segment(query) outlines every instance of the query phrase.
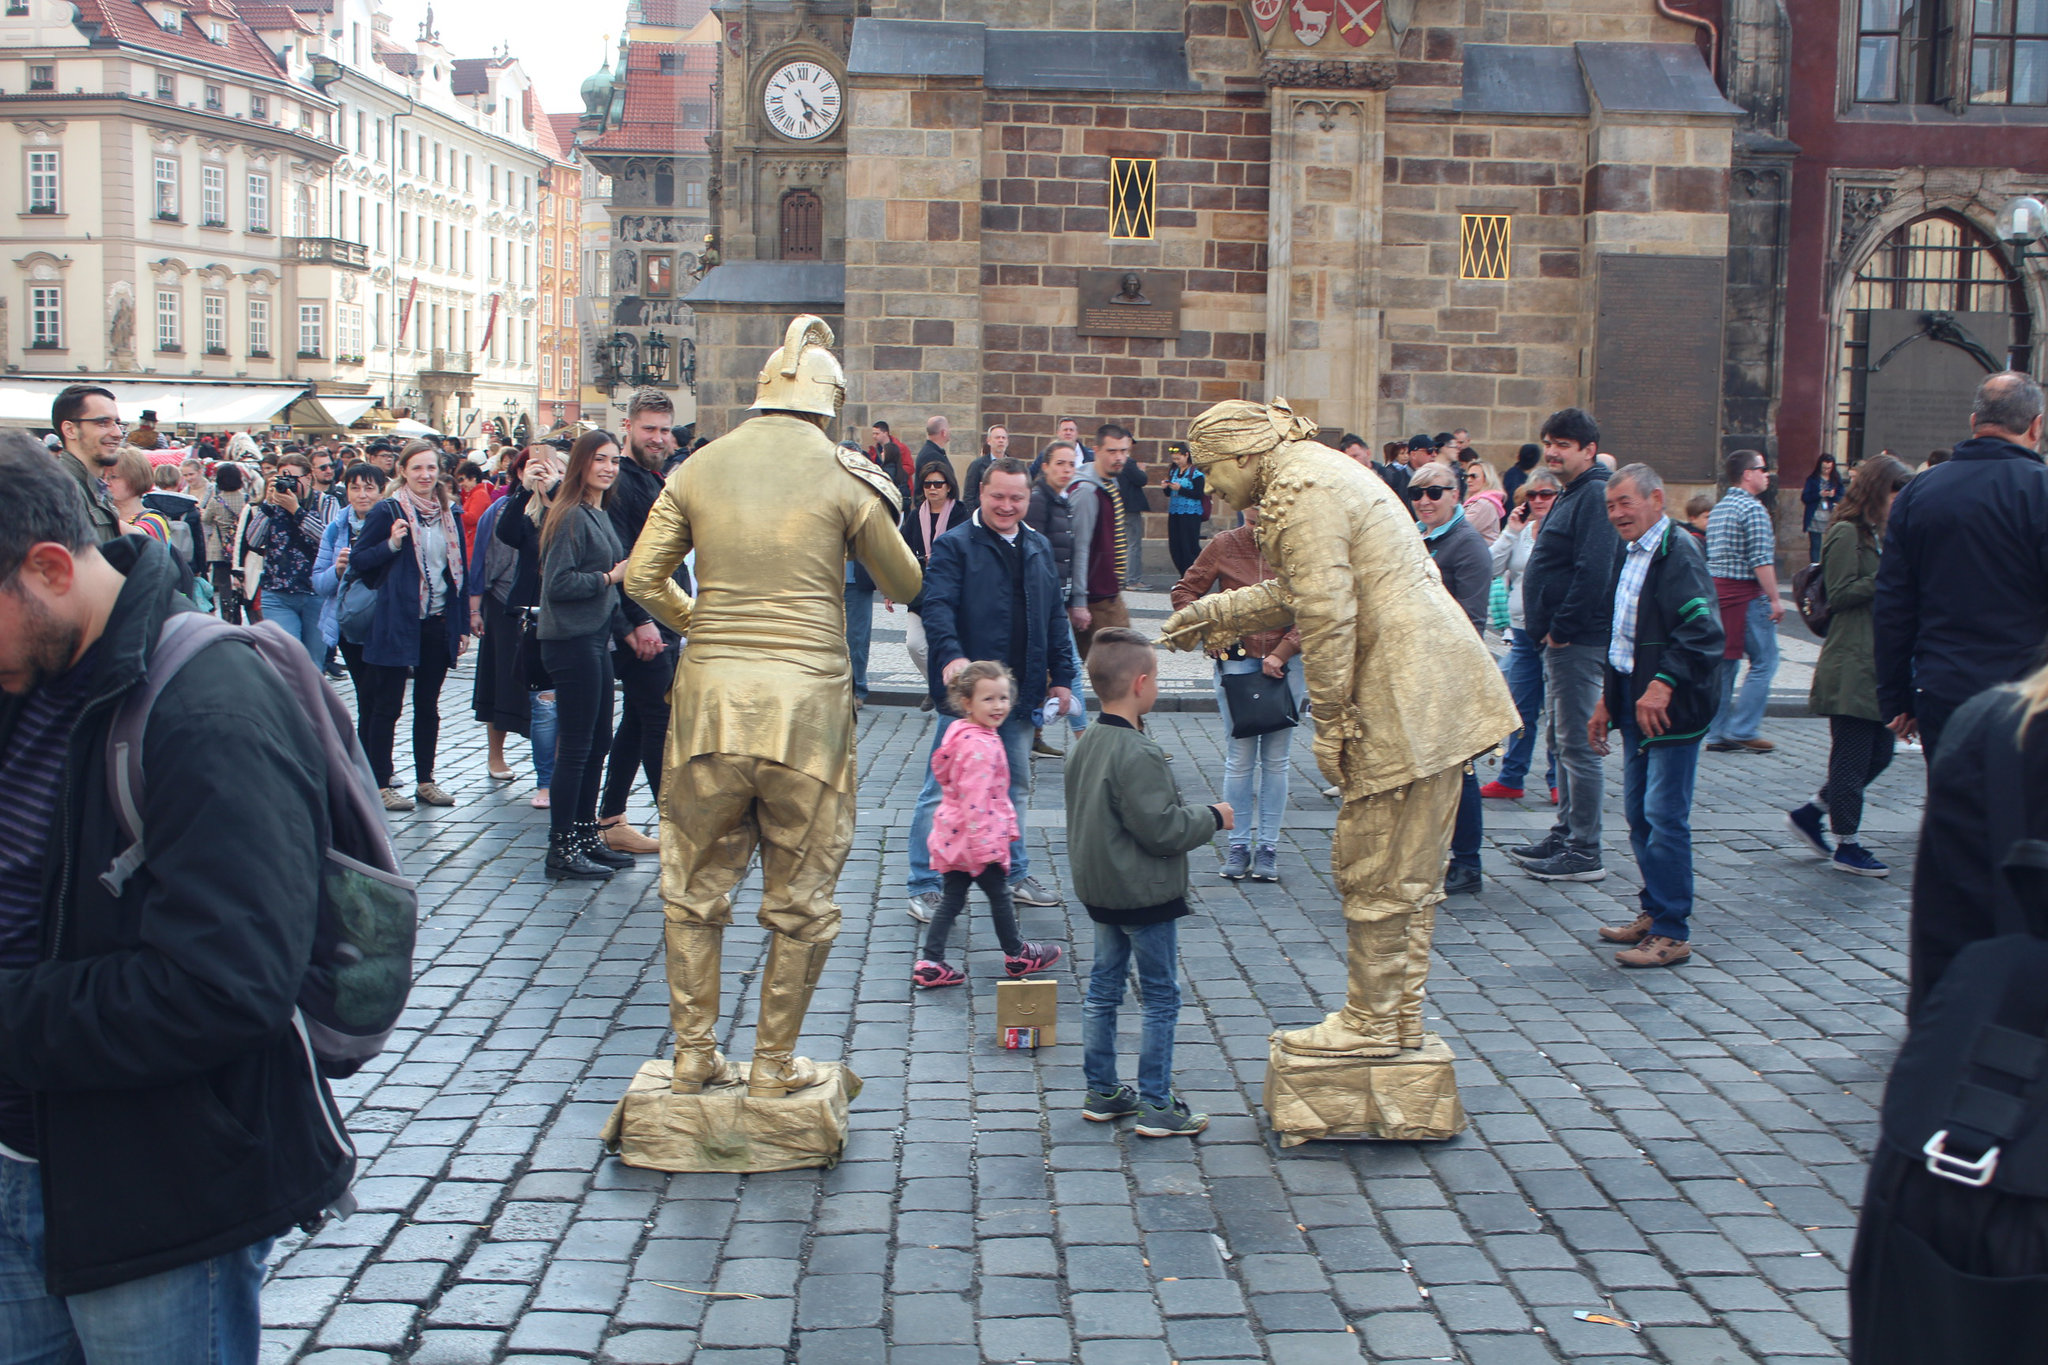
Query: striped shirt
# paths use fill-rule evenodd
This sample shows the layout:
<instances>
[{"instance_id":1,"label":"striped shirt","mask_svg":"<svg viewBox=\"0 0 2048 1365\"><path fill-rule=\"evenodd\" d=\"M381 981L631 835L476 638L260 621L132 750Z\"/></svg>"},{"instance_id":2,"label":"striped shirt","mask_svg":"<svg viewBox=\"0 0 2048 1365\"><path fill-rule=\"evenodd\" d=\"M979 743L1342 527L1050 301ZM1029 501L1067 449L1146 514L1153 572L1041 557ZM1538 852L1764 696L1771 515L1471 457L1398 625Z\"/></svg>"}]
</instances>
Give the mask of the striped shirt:
<instances>
[{"instance_id":1,"label":"striped shirt","mask_svg":"<svg viewBox=\"0 0 2048 1365\"><path fill-rule=\"evenodd\" d=\"M1753 579L1757 567L1774 565L1776 557L1775 537L1769 514L1758 499L1746 490L1732 487L1715 506L1709 518L1706 543L1708 569L1711 577L1728 579Z\"/></svg>"},{"instance_id":2,"label":"striped shirt","mask_svg":"<svg viewBox=\"0 0 2048 1365\"><path fill-rule=\"evenodd\" d=\"M0 757L0 967L30 967L40 959L45 874L72 728L90 697L98 652L95 646L70 670L42 682L22 704L16 724ZM30 1092L0 1079L0 1143L17 1156L32 1157L37 1153Z\"/></svg>"},{"instance_id":3,"label":"striped shirt","mask_svg":"<svg viewBox=\"0 0 2048 1365\"><path fill-rule=\"evenodd\" d=\"M1611 636L1608 661L1618 674L1632 674L1635 655L1635 637L1641 593L1656 553L1672 525L1667 515L1662 518L1635 541L1625 543L1626 549L1614 596Z\"/></svg>"}]
</instances>

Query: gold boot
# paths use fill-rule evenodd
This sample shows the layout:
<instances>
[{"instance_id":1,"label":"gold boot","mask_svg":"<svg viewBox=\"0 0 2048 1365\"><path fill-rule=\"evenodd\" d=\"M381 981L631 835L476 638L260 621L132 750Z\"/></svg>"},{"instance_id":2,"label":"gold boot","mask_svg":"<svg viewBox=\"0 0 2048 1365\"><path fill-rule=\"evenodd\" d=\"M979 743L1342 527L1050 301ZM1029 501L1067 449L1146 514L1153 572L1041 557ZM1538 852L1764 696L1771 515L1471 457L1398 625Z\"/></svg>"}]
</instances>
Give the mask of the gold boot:
<instances>
[{"instance_id":1,"label":"gold boot","mask_svg":"<svg viewBox=\"0 0 2048 1365\"><path fill-rule=\"evenodd\" d=\"M1279 1044L1285 1052L1314 1056L1386 1057L1402 1051L1396 1018L1406 976L1408 916L1398 915L1372 921L1347 921L1348 1002L1342 1010L1329 1014L1321 1025L1279 1034Z\"/></svg>"},{"instance_id":2,"label":"gold boot","mask_svg":"<svg viewBox=\"0 0 2048 1365\"><path fill-rule=\"evenodd\" d=\"M665 927L666 968L671 1000L671 1023L677 1040L671 1091L680 1094L697 1094L707 1087L734 1084L741 1080L740 1071L717 1050L715 1030L719 1012L722 927L682 924L670 918Z\"/></svg>"},{"instance_id":3,"label":"gold boot","mask_svg":"<svg viewBox=\"0 0 2048 1365\"><path fill-rule=\"evenodd\" d=\"M825 1076L811 1060L793 1055L793 1049L831 945L805 943L780 933L770 933L767 961L763 973L755 1052L748 1077L750 1098L776 1098L819 1082Z\"/></svg>"},{"instance_id":4,"label":"gold boot","mask_svg":"<svg viewBox=\"0 0 2048 1365\"><path fill-rule=\"evenodd\" d=\"M1403 990L1397 1020L1400 1043L1403 1050L1416 1050L1424 1046L1425 1034L1423 1019L1424 986L1430 967L1430 955L1436 907L1432 905L1416 911L1410 918L1407 939L1407 959Z\"/></svg>"}]
</instances>

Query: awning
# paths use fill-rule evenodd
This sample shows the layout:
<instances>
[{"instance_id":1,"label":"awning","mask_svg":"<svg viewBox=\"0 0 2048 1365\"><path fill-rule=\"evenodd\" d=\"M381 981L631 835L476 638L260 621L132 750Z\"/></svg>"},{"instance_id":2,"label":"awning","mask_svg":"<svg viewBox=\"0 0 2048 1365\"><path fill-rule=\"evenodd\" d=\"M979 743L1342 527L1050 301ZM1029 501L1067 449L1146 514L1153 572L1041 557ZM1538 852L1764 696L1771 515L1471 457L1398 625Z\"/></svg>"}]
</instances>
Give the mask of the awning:
<instances>
[{"instance_id":1,"label":"awning","mask_svg":"<svg viewBox=\"0 0 2048 1365\"><path fill-rule=\"evenodd\" d=\"M441 432L411 418L400 418L394 425L394 434L407 437L440 437Z\"/></svg>"},{"instance_id":2,"label":"awning","mask_svg":"<svg viewBox=\"0 0 2048 1365\"><path fill-rule=\"evenodd\" d=\"M378 403L375 398L358 398L329 395L308 394L296 399L287 414L286 421L295 429L325 432L344 432Z\"/></svg>"},{"instance_id":3,"label":"awning","mask_svg":"<svg viewBox=\"0 0 2048 1365\"><path fill-rule=\"evenodd\" d=\"M347 427L352 425L378 403L376 398L345 399L333 396L320 396L318 401L339 426Z\"/></svg>"},{"instance_id":4,"label":"awning","mask_svg":"<svg viewBox=\"0 0 2048 1365\"><path fill-rule=\"evenodd\" d=\"M186 384L87 378L76 381L18 379L0 381L0 422L47 427L51 422L51 405L58 394L72 382L87 382L114 391L119 415L131 425L140 421L143 411L155 411L160 427L169 428L184 423L215 431L263 426L308 390L306 385L269 386Z\"/></svg>"}]
</instances>

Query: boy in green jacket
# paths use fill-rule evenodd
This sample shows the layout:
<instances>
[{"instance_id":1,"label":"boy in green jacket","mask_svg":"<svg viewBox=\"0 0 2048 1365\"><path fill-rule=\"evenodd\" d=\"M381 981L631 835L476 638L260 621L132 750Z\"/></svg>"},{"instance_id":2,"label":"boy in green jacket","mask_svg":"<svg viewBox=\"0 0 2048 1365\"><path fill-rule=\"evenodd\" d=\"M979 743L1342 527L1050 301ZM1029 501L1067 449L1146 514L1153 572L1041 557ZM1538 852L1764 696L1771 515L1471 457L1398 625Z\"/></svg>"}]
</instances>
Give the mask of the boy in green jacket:
<instances>
[{"instance_id":1,"label":"boy in green jacket","mask_svg":"<svg viewBox=\"0 0 2048 1365\"><path fill-rule=\"evenodd\" d=\"M1158 702L1157 657L1152 645L1133 629L1107 628L1096 633L1087 656L1087 676L1101 704L1101 716L1070 747L1065 771L1068 841L1075 890L1097 928L1094 965L1084 1006L1084 1118L1101 1123L1136 1113L1140 1136L1194 1135L1207 1126L1208 1115L1194 1113L1171 1089L1172 1052L1180 999L1177 977L1177 920L1187 914L1187 854L1235 824L1229 804L1184 805L1162 749L1144 733L1142 717ZM1116 1053L1117 1013L1134 958L1144 1015L1136 1091L1118 1081Z\"/></svg>"}]
</instances>

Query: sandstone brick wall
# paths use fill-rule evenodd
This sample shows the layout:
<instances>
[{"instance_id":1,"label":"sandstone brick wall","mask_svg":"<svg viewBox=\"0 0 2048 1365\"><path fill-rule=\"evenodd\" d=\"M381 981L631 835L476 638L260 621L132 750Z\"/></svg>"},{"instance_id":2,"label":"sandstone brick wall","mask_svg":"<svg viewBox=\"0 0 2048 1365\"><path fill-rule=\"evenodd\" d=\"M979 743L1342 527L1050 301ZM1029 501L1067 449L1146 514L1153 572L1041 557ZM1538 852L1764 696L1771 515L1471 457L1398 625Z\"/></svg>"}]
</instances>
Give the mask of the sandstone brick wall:
<instances>
[{"instance_id":1,"label":"sandstone brick wall","mask_svg":"<svg viewBox=\"0 0 2048 1365\"><path fill-rule=\"evenodd\" d=\"M1016 443L1034 451L1053 436L1059 416L1075 416L1086 433L1110 420L1132 427L1141 461L1159 462L1164 441L1183 437L1189 419L1217 400L1261 397L1265 357L1269 131L1263 92L1242 94L1120 99L988 99L984 111L980 294L985 336L981 401L984 420L1009 425ZM1182 281L1179 339L1075 337L1078 270L1111 267L1175 273ZM1159 159L1158 238L1147 243L1109 238L1109 159L1117 155Z\"/></svg>"}]
</instances>

